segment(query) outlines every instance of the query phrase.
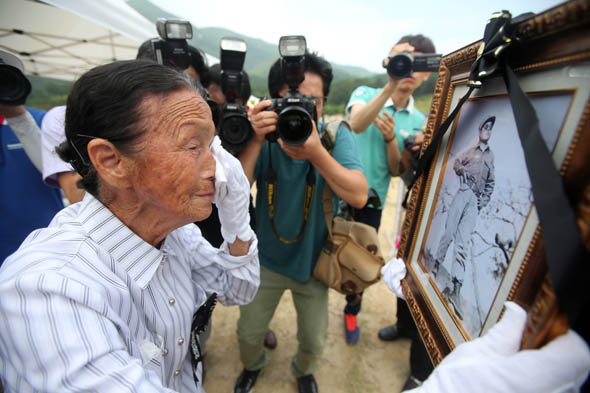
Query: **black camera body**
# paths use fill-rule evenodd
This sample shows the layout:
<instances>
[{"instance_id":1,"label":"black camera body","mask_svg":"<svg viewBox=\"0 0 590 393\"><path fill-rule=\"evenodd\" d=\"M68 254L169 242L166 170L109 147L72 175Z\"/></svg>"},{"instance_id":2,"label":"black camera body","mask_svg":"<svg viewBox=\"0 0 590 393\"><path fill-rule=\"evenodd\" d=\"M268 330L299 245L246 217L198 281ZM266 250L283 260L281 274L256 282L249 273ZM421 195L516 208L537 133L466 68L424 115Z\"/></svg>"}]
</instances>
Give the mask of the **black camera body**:
<instances>
[{"instance_id":1,"label":"black camera body","mask_svg":"<svg viewBox=\"0 0 590 393\"><path fill-rule=\"evenodd\" d=\"M245 41L235 38L222 38L220 42L221 89L226 98L226 102L220 110L217 126L218 135L224 148L234 154L243 150L252 137L254 133L248 118L248 113L246 108L235 101L239 98L243 77L243 66L245 59L247 47Z\"/></svg>"},{"instance_id":2,"label":"black camera body","mask_svg":"<svg viewBox=\"0 0 590 393\"><path fill-rule=\"evenodd\" d=\"M184 70L191 64L190 59L190 54L187 40L192 39L192 26L189 21L161 18L157 18L156 27L160 38L153 39L151 42L156 62L163 65L179 67L179 69Z\"/></svg>"},{"instance_id":3,"label":"black camera body","mask_svg":"<svg viewBox=\"0 0 590 393\"><path fill-rule=\"evenodd\" d=\"M6 51L0 50L0 104L11 106L16 106L24 104L31 91L31 84L23 73L24 67L21 61L14 55Z\"/></svg>"},{"instance_id":4,"label":"black camera body","mask_svg":"<svg viewBox=\"0 0 590 393\"><path fill-rule=\"evenodd\" d=\"M433 53L424 54L401 53L396 55L388 57L389 61L388 62L384 62L383 67L387 69L388 75L393 79L401 79L412 76L413 72L437 72L439 68L442 55Z\"/></svg>"},{"instance_id":5,"label":"black camera body","mask_svg":"<svg viewBox=\"0 0 590 393\"><path fill-rule=\"evenodd\" d=\"M267 135L267 139L274 142L280 137L285 144L295 146L303 144L309 137L313 129L312 120L317 122L317 112L314 98L301 95L299 91L295 90L290 90L281 98L272 99L272 104L265 109L274 111L278 114L277 125L277 131Z\"/></svg>"},{"instance_id":6,"label":"black camera body","mask_svg":"<svg viewBox=\"0 0 590 393\"><path fill-rule=\"evenodd\" d=\"M313 129L313 121L317 122L317 112L315 101L312 97L304 96L297 90L304 78L304 70L306 47L306 41L304 36L282 36L279 42L279 52L281 56L281 71L289 89L284 97L272 99L272 104L264 110L273 110L278 114L277 131L267 134L266 139L274 143L280 137L286 145L297 146L302 145L309 137Z\"/></svg>"}]
</instances>

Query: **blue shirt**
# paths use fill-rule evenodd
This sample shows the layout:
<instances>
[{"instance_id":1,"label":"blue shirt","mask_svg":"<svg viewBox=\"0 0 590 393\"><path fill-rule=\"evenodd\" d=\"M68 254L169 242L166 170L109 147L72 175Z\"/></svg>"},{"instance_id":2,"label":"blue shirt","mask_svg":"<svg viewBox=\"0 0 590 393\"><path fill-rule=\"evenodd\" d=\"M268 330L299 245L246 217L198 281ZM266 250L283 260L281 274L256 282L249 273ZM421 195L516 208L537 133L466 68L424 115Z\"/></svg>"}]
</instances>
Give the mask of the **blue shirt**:
<instances>
[{"instance_id":1,"label":"blue shirt","mask_svg":"<svg viewBox=\"0 0 590 393\"><path fill-rule=\"evenodd\" d=\"M314 167L315 184L311 210L302 238L297 242L286 244L280 241L273 231L268 212L267 191L265 179L270 161L277 177L275 204L275 226L279 235L287 240L295 239L299 233L303 219L303 212L306 177L311 164L306 160L293 160L285 154L277 143L265 142L258 158L254 175L257 182L256 221L260 264L277 272L303 282L309 280L327 235L322 199L325 181ZM362 167L351 131L342 124L338 129L332 155L344 168L362 170Z\"/></svg>"},{"instance_id":2,"label":"blue shirt","mask_svg":"<svg viewBox=\"0 0 590 393\"><path fill-rule=\"evenodd\" d=\"M353 134L358 146L365 175L371 188L375 189L381 201L381 209L384 207L391 176L387 161L386 147L382 133L372 122L367 129L359 134ZM400 152L403 151L404 146L403 142L407 136L420 132L425 121L425 116L414 107L414 101L411 95L408 104L405 108L396 109L391 99L386 102L381 113L389 111L395 122L394 130ZM365 86L360 86L353 92L346 108L347 112L356 103L367 103L377 96L382 89L378 89Z\"/></svg>"},{"instance_id":3,"label":"blue shirt","mask_svg":"<svg viewBox=\"0 0 590 393\"><path fill-rule=\"evenodd\" d=\"M8 125L1 125L0 130L0 143L1 147L0 156L0 264L19 247L22 242L33 230L47 226L56 213L64 207L59 190L45 185L42 179L42 175L35 167L26 154L21 143ZM45 114L42 110L27 108L39 126Z\"/></svg>"}]
</instances>

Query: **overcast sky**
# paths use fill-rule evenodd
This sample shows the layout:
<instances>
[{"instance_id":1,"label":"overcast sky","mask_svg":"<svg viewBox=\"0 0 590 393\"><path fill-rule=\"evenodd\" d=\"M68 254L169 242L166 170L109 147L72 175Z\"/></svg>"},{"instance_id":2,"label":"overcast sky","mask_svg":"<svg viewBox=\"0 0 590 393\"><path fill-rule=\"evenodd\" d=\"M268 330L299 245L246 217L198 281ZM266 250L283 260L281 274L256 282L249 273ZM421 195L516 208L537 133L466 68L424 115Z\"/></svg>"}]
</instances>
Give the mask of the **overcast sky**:
<instances>
[{"instance_id":1,"label":"overcast sky","mask_svg":"<svg viewBox=\"0 0 590 393\"><path fill-rule=\"evenodd\" d=\"M382 72L381 61L387 54L392 45L403 35L421 33L431 37L439 53L447 54L482 38L485 25L491 14L504 9L510 11L513 16L529 11L538 13L563 2L555 0L477 0L415 1L385 0L276 0L257 1L212 0L149 0L162 8L192 22L197 27L223 27L245 35L278 44L279 37L283 35L305 35L309 48L318 52L332 62L361 66L371 71Z\"/></svg>"}]
</instances>

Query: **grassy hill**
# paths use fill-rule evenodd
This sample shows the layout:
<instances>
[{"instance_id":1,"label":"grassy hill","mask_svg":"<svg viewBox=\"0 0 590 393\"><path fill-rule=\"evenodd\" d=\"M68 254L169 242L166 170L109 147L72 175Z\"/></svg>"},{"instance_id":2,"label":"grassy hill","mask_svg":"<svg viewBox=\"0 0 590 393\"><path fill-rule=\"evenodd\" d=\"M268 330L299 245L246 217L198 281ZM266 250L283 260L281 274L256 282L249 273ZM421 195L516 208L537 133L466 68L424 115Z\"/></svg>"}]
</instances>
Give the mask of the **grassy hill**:
<instances>
[{"instance_id":1,"label":"grassy hill","mask_svg":"<svg viewBox=\"0 0 590 393\"><path fill-rule=\"evenodd\" d=\"M278 48L278 43L269 43L265 41L234 32L228 29L217 27L207 27L203 28L193 25L193 38L190 42L190 44L201 49L207 53L219 58L219 42L222 37L234 37L242 39L247 42L248 48L245 65L245 69L254 80L262 80L266 83L267 74L271 64L279 57ZM156 19L159 17L179 19L179 17L161 9L147 0L129 0L128 4L149 20L155 23ZM332 63L334 70L335 80L368 77L375 74L361 67L351 66Z\"/></svg>"}]
</instances>

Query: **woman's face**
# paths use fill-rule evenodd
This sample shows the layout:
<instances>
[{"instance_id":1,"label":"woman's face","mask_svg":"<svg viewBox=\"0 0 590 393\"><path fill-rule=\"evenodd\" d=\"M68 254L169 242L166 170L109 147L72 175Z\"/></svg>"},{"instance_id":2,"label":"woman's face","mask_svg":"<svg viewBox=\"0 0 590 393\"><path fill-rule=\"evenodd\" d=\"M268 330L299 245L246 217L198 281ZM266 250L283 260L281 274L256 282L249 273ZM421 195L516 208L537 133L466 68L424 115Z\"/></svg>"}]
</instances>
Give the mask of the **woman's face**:
<instances>
[{"instance_id":1,"label":"woman's face","mask_svg":"<svg viewBox=\"0 0 590 393\"><path fill-rule=\"evenodd\" d=\"M161 96L149 96L142 101L141 107L146 114L142 120L148 131L141 137L139 153L134 154L134 166L133 187L141 203L154 208L162 214L163 219L172 219L182 225L207 218L211 213L214 188L215 163L210 148L214 133L214 127L209 107L199 94L192 90L184 89Z\"/></svg>"}]
</instances>

